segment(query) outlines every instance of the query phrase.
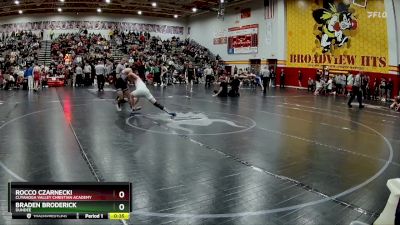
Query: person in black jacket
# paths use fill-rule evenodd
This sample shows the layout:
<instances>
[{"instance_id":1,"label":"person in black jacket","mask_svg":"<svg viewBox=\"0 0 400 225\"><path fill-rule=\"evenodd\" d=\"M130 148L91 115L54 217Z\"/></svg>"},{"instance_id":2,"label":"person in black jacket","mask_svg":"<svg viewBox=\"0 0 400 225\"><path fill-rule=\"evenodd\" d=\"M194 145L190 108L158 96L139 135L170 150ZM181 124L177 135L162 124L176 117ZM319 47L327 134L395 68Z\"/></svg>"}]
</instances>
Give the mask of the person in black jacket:
<instances>
[{"instance_id":1,"label":"person in black jacket","mask_svg":"<svg viewBox=\"0 0 400 225\"><path fill-rule=\"evenodd\" d=\"M218 91L214 91L217 92L212 96L214 97L218 96L219 97L227 97L228 95L228 84L225 77L223 75L220 79L220 87Z\"/></svg>"},{"instance_id":2,"label":"person in black jacket","mask_svg":"<svg viewBox=\"0 0 400 225\"><path fill-rule=\"evenodd\" d=\"M285 88L285 73L283 69L281 70L280 79L280 88Z\"/></svg>"},{"instance_id":3,"label":"person in black jacket","mask_svg":"<svg viewBox=\"0 0 400 225\"><path fill-rule=\"evenodd\" d=\"M238 75L234 75L234 79L231 81L230 86L231 84L231 89L228 94L231 97L236 97L240 96L240 95L239 91L241 82L240 81L238 78Z\"/></svg>"},{"instance_id":4,"label":"person in black jacket","mask_svg":"<svg viewBox=\"0 0 400 225\"><path fill-rule=\"evenodd\" d=\"M94 62L92 61L90 62L91 70L91 84L94 85L94 82L96 75Z\"/></svg>"},{"instance_id":5,"label":"person in black jacket","mask_svg":"<svg viewBox=\"0 0 400 225\"><path fill-rule=\"evenodd\" d=\"M143 62L141 58L138 62L138 74L141 79L145 82L146 82L145 74L146 70L144 62Z\"/></svg>"},{"instance_id":6,"label":"person in black jacket","mask_svg":"<svg viewBox=\"0 0 400 225\"><path fill-rule=\"evenodd\" d=\"M129 91L126 76L127 75L123 74L121 75L117 75L117 79L115 85L117 92L116 103L117 111L121 111L122 110L121 108L123 104L124 103L126 102L125 98L129 99Z\"/></svg>"},{"instance_id":7,"label":"person in black jacket","mask_svg":"<svg viewBox=\"0 0 400 225\"><path fill-rule=\"evenodd\" d=\"M389 101L391 98L393 86L393 82L391 78L389 78L387 83L385 87L386 89L386 95L387 93L386 101Z\"/></svg>"},{"instance_id":8,"label":"person in black jacket","mask_svg":"<svg viewBox=\"0 0 400 225\"><path fill-rule=\"evenodd\" d=\"M275 73L274 68L271 68L270 71L270 82L272 87L275 87L276 71Z\"/></svg>"}]
</instances>

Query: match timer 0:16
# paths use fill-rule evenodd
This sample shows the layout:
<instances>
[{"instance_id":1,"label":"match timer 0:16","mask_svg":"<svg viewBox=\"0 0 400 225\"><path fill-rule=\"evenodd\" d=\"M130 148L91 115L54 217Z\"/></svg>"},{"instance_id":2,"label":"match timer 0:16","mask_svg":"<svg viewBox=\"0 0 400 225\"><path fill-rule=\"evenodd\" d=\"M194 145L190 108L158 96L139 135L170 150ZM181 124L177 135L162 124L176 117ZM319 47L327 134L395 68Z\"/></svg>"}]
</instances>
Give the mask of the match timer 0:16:
<instances>
[{"instance_id":1,"label":"match timer 0:16","mask_svg":"<svg viewBox=\"0 0 400 225\"><path fill-rule=\"evenodd\" d=\"M124 219L128 219L132 208L132 187L131 183L125 182L86 183L80 182L42 183L17 182L11 182L8 186L9 191L8 200L8 211L12 213L12 219Z\"/></svg>"}]
</instances>

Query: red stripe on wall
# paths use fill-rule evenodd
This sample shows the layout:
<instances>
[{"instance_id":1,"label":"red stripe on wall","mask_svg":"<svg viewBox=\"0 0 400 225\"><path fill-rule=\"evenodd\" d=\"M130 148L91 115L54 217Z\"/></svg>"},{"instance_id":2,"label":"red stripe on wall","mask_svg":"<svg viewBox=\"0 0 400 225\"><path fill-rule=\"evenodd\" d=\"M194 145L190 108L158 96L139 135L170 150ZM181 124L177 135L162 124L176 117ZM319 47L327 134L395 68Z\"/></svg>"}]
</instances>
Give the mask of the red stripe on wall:
<instances>
[{"instance_id":1,"label":"red stripe on wall","mask_svg":"<svg viewBox=\"0 0 400 225\"><path fill-rule=\"evenodd\" d=\"M284 69L285 73L285 84L291 86L298 86L298 71L301 70L303 75L302 81L302 85L303 87L307 86L307 82L309 77L311 77L311 79L315 80L316 73L318 69L314 68L301 68L287 67L283 67L280 65L278 65L277 72L277 77L276 81L278 85L279 83L279 77L281 73L281 69ZM377 78L378 80L382 78L382 77L386 79L386 80L390 78L392 79L394 84L393 91L394 95L398 95L400 88L400 77L399 75L379 73L373 72L362 72L366 75L371 77L370 78L371 82L370 85L372 85L374 79ZM358 72L358 71L349 71L353 74L359 73Z\"/></svg>"}]
</instances>

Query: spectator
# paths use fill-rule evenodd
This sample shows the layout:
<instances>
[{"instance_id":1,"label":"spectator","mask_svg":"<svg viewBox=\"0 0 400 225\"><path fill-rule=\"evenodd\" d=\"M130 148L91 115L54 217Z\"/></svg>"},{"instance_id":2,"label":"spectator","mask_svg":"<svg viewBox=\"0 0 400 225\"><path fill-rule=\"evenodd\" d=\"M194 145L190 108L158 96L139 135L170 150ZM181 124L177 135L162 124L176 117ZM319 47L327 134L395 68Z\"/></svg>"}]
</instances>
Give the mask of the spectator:
<instances>
[{"instance_id":1,"label":"spectator","mask_svg":"<svg viewBox=\"0 0 400 225\"><path fill-rule=\"evenodd\" d=\"M214 79L214 72L211 68L210 66L206 66L208 67L204 70L205 78L206 82L205 80L205 86L207 87L211 86L212 83Z\"/></svg>"},{"instance_id":2,"label":"spectator","mask_svg":"<svg viewBox=\"0 0 400 225\"><path fill-rule=\"evenodd\" d=\"M137 63L137 68L139 76L143 81L146 81L145 76L145 75L146 70L144 62L140 59L139 59Z\"/></svg>"},{"instance_id":3,"label":"spectator","mask_svg":"<svg viewBox=\"0 0 400 225\"><path fill-rule=\"evenodd\" d=\"M113 84L114 83L113 68L114 70L113 65L113 63L109 60L106 61L105 70L105 75L106 79L109 84Z\"/></svg>"},{"instance_id":4,"label":"spectator","mask_svg":"<svg viewBox=\"0 0 400 225\"><path fill-rule=\"evenodd\" d=\"M54 36L54 31L52 28L50 31L50 39L53 40Z\"/></svg>"},{"instance_id":5,"label":"spectator","mask_svg":"<svg viewBox=\"0 0 400 225\"><path fill-rule=\"evenodd\" d=\"M4 77L2 72L0 69L0 89L2 89L4 87L5 83Z\"/></svg>"},{"instance_id":6,"label":"spectator","mask_svg":"<svg viewBox=\"0 0 400 225\"><path fill-rule=\"evenodd\" d=\"M33 68L33 72L34 86L33 90L35 91L39 91L38 90L40 86L41 73L41 69L38 65L38 64L35 63L34 67Z\"/></svg>"},{"instance_id":7,"label":"spectator","mask_svg":"<svg viewBox=\"0 0 400 225\"><path fill-rule=\"evenodd\" d=\"M380 87L379 85L380 91L380 100L382 101L386 101L386 82L385 78L381 78Z\"/></svg>"},{"instance_id":8,"label":"spectator","mask_svg":"<svg viewBox=\"0 0 400 225\"><path fill-rule=\"evenodd\" d=\"M386 101L389 101L391 98L393 86L393 82L391 78L389 78L387 83L386 86Z\"/></svg>"},{"instance_id":9,"label":"spectator","mask_svg":"<svg viewBox=\"0 0 400 225\"><path fill-rule=\"evenodd\" d=\"M378 79L376 78L375 77L373 84L373 92L372 96L373 100L377 100L379 99L378 95L379 97L379 91L380 83L378 83Z\"/></svg>"},{"instance_id":10,"label":"spectator","mask_svg":"<svg viewBox=\"0 0 400 225\"><path fill-rule=\"evenodd\" d=\"M30 66L28 65L27 64L26 69L24 75L25 79L29 80L28 81L28 90L33 90L34 86L33 73L33 67Z\"/></svg>"},{"instance_id":11,"label":"spectator","mask_svg":"<svg viewBox=\"0 0 400 225\"><path fill-rule=\"evenodd\" d=\"M90 65L88 65L90 64L86 62L83 70L85 78L84 76L84 82L85 86L90 86L91 84L91 71L92 69Z\"/></svg>"},{"instance_id":12,"label":"spectator","mask_svg":"<svg viewBox=\"0 0 400 225\"><path fill-rule=\"evenodd\" d=\"M349 73L346 80L346 91L348 94L349 96L351 92L352 92L353 82L353 75L350 73Z\"/></svg>"},{"instance_id":13,"label":"spectator","mask_svg":"<svg viewBox=\"0 0 400 225\"><path fill-rule=\"evenodd\" d=\"M369 89L369 77L365 75L362 75L362 85L361 87L364 100L365 99L369 99L369 94L370 96Z\"/></svg>"},{"instance_id":14,"label":"spectator","mask_svg":"<svg viewBox=\"0 0 400 225\"><path fill-rule=\"evenodd\" d=\"M83 70L79 63L75 69L75 74L73 84L74 88L76 86L79 86L83 84Z\"/></svg>"},{"instance_id":15,"label":"spectator","mask_svg":"<svg viewBox=\"0 0 400 225\"><path fill-rule=\"evenodd\" d=\"M327 94L331 94L333 89L333 78L330 76L326 85L327 93Z\"/></svg>"},{"instance_id":16,"label":"spectator","mask_svg":"<svg viewBox=\"0 0 400 225\"><path fill-rule=\"evenodd\" d=\"M160 73L161 86L166 86L165 82L166 83L168 83L167 80L167 74L168 70L165 64L162 64L161 67L161 75Z\"/></svg>"},{"instance_id":17,"label":"spectator","mask_svg":"<svg viewBox=\"0 0 400 225\"><path fill-rule=\"evenodd\" d=\"M118 64L116 68L116 74L117 78L121 77L122 76L122 72L126 67L125 68L126 59L123 58Z\"/></svg>"},{"instance_id":18,"label":"spectator","mask_svg":"<svg viewBox=\"0 0 400 225\"><path fill-rule=\"evenodd\" d=\"M390 108L396 111L396 112L400 112L400 96L398 96L394 98L394 102L390 105Z\"/></svg>"},{"instance_id":19,"label":"spectator","mask_svg":"<svg viewBox=\"0 0 400 225\"><path fill-rule=\"evenodd\" d=\"M342 95L346 95L347 91L347 78L345 74L342 74L340 77L340 83L342 88L341 93Z\"/></svg>"},{"instance_id":20,"label":"spectator","mask_svg":"<svg viewBox=\"0 0 400 225\"><path fill-rule=\"evenodd\" d=\"M316 86L315 90L314 95L319 95L324 92L325 84L324 80L321 77L321 79L316 81Z\"/></svg>"},{"instance_id":21,"label":"spectator","mask_svg":"<svg viewBox=\"0 0 400 225\"><path fill-rule=\"evenodd\" d=\"M303 75L300 69L298 72L298 85L300 89L302 86L302 81Z\"/></svg>"},{"instance_id":22,"label":"spectator","mask_svg":"<svg viewBox=\"0 0 400 225\"><path fill-rule=\"evenodd\" d=\"M275 87L275 85L276 73L273 67L271 67L270 72L270 81L271 87Z\"/></svg>"},{"instance_id":23,"label":"spectator","mask_svg":"<svg viewBox=\"0 0 400 225\"><path fill-rule=\"evenodd\" d=\"M240 96L240 92L239 91L241 84L240 80L238 79L238 75L234 75L234 79L231 81L230 86L231 84L231 89L228 94L231 97L236 97Z\"/></svg>"},{"instance_id":24,"label":"spectator","mask_svg":"<svg viewBox=\"0 0 400 225\"><path fill-rule=\"evenodd\" d=\"M315 78L316 81L319 81L321 77L321 70L317 70Z\"/></svg>"},{"instance_id":25,"label":"spectator","mask_svg":"<svg viewBox=\"0 0 400 225\"><path fill-rule=\"evenodd\" d=\"M312 81L311 77L309 77L308 80L307 92L313 92L313 87L314 89L313 84L313 79Z\"/></svg>"},{"instance_id":26,"label":"spectator","mask_svg":"<svg viewBox=\"0 0 400 225\"><path fill-rule=\"evenodd\" d=\"M284 69L281 69L280 80L280 88L285 88L285 74Z\"/></svg>"}]
</instances>

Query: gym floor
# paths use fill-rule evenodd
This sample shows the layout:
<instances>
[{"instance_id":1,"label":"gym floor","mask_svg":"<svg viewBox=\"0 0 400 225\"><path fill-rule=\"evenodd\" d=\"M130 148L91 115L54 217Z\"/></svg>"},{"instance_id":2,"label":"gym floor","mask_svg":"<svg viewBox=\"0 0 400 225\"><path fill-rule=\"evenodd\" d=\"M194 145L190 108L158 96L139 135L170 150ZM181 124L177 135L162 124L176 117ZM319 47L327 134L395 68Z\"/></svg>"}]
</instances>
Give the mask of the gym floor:
<instances>
[{"instance_id":1,"label":"gym floor","mask_svg":"<svg viewBox=\"0 0 400 225\"><path fill-rule=\"evenodd\" d=\"M170 110L179 113L174 120L143 99L138 103L143 107L140 114L130 117L128 104L121 112L117 112L114 102L115 92L110 88L106 88L104 93L97 93L96 88L50 88L37 93L22 91L0 91L0 224L124 224L120 221L96 221L70 220L42 221L12 220L7 210L7 181L128 181L133 183L133 211L128 224L347 224L355 220L371 224L383 209L389 194L386 184L388 179L397 177L400 173L400 119L400 115L377 103L366 104L366 109L359 110L356 104L350 110L346 105L346 98L317 96L296 89L270 90L265 96L259 91L245 89L240 98L212 98L212 89L206 89L201 85L195 87L192 93L186 91L185 84L164 88L150 87L152 94Z\"/></svg>"}]
</instances>

